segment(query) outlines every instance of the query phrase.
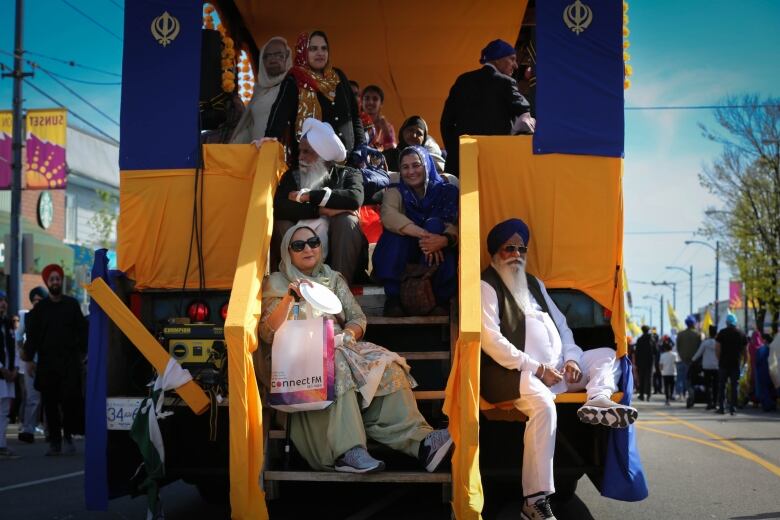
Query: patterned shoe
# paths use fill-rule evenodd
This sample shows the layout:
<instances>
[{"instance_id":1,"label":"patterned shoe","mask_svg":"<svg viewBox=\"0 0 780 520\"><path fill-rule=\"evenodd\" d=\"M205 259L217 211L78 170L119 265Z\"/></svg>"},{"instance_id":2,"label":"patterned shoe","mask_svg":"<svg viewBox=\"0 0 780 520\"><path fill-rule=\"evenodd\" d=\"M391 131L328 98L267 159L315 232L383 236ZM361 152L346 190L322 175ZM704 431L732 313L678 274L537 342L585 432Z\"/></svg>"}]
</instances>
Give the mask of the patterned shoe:
<instances>
[{"instance_id":1,"label":"patterned shoe","mask_svg":"<svg viewBox=\"0 0 780 520\"><path fill-rule=\"evenodd\" d=\"M334 469L338 472L357 473L365 473L381 471L385 468L385 463L373 458L363 446L355 446L346 452L337 459L334 465Z\"/></svg>"},{"instance_id":2,"label":"patterned shoe","mask_svg":"<svg viewBox=\"0 0 780 520\"><path fill-rule=\"evenodd\" d=\"M548 497L541 498L531 505L528 505L527 500L523 500L523 504L521 514L521 518L525 520L556 520L556 519L552 512Z\"/></svg>"},{"instance_id":3,"label":"patterned shoe","mask_svg":"<svg viewBox=\"0 0 780 520\"><path fill-rule=\"evenodd\" d=\"M623 428L627 427L637 419L638 413L635 408L614 402L608 398L601 396L597 396L587 401L577 412L579 419L587 424L602 425L614 428Z\"/></svg>"},{"instance_id":4,"label":"patterned shoe","mask_svg":"<svg viewBox=\"0 0 780 520\"><path fill-rule=\"evenodd\" d=\"M453 442L447 429L435 430L426 436L426 437L420 445L419 452L419 458L428 472L434 472L450 452L453 446Z\"/></svg>"}]
</instances>

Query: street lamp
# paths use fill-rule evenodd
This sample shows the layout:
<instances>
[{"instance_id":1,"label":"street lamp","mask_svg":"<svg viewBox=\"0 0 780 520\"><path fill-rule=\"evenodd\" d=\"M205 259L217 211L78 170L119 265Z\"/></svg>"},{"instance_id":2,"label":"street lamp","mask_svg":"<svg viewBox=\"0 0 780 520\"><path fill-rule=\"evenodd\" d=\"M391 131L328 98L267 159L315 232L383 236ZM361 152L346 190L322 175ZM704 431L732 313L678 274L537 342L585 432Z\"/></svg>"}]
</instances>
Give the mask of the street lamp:
<instances>
[{"instance_id":1,"label":"street lamp","mask_svg":"<svg viewBox=\"0 0 780 520\"><path fill-rule=\"evenodd\" d=\"M642 298L645 299L651 299L655 301L659 301L660 317L660 332L663 336L664 324L663 304L664 298L663 300L663 295L657 295L653 296L647 295Z\"/></svg>"},{"instance_id":2,"label":"street lamp","mask_svg":"<svg viewBox=\"0 0 780 520\"><path fill-rule=\"evenodd\" d=\"M719 326L719 241L716 241L714 247L709 243L697 240L686 240L684 245L697 244L703 245L711 249L715 252L715 306L714 313L715 313L714 320L716 327Z\"/></svg>"},{"instance_id":3,"label":"street lamp","mask_svg":"<svg viewBox=\"0 0 780 520\"><path fill-rule=\"evenodd\" d=\"M660 282L656 282L652 281L650 285L657 286L662 286L671 287L673 294L673 308L677 309L676 308L676 282L670 282L666 281Z\"/></svg>"},{"instance_id":4,"label":"street lamp","mask_svg":"<svg viewBox=\"0 0 780 520\"><path fill-rule=\"evenodd\" d=\"M666 266L666 270L678 270L688 274L689 278L689 305L690 309L689 314L693 316L693 266L691 265L689 269L685 269L681 267L675 266Z\"/></svg>"}]
</instances>

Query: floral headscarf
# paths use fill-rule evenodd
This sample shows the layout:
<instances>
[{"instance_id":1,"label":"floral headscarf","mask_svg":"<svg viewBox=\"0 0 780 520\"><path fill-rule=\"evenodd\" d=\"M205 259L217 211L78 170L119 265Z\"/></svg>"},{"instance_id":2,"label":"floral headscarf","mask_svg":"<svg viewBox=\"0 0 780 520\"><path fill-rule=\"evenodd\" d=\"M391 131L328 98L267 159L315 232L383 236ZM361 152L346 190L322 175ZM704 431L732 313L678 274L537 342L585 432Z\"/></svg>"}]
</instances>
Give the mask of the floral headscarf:
<instances>
[{"instance_id":1,"label":"floral headscarf","mask_svg":"<svg viewBox=\"0 0 780 520\"><path fill-rule=\"evenodd\" d=\"M279 271L271 274L263 291L263 297L283 297L287 294L289 284L294 281L306 279L323 285L335 291L336 273L326 264L321 256L320 261L315 267L311 275L306 275L294 266L292 262L289 247L295 232L301 229L309 229L314 236L318 236L316 232L308 226L300 224L295 224L285 234L281 242L281 260L279 266Z\"/></svg>"},{"instance_id":2,"label":"floral headscarf","mask_svg":"<svg viewBox=\"0 0 780 520\"><path fill-rule=\"evenodd\" d=\"M334 70L331 64L329 48L329 59L322 73L316 72L308 65L308 49L311 37L310 33L303 32L299 35L296 43L294 64L289 73L295 78L298 89L298 107L295 126L296 138L299 142L301 137L303 120L311 117L322 121L322 110L317 95L318 91L330 101L334 101L336 94L336 88L340 80L339 76ZM313 34L321 36L327 40L324 34L318 32Z\"/></svg>"}]
</instances>

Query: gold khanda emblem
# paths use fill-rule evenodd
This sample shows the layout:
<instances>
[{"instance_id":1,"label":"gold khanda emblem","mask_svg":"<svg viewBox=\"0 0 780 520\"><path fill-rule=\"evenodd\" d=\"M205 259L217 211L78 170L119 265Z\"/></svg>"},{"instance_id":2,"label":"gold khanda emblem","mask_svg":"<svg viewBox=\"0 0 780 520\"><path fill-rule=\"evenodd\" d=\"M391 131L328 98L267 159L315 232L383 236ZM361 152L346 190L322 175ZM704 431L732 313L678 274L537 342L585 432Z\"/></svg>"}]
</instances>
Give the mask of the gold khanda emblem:
<instances>
[{"instance_id":1,"label":"gold khanda emblem","mask_svg":"<svg viewBox=\"0 0 780 520\"><path fill-rule=\"evenodd\" d=\"M574 3L565 7L563 13L563 19L566 24L575 34L580 35L584 30L588 28L592 21L593 17L593 13L590 7L584 4L580 0L576 0Z\"/></svg>"},{"instance_id":2,"label":"gold khanda emblem","mask_svg":"<svg viewBox=\"0 0 780 520\"><path fill-rule=\"evenodd\" d=\"M158 43L165 47L169 44L178 36L180 29L180 24L177 18L173 17L167 11L157 17L152 21L151 28L152 35Z\"/></svg>"}]
</instances>

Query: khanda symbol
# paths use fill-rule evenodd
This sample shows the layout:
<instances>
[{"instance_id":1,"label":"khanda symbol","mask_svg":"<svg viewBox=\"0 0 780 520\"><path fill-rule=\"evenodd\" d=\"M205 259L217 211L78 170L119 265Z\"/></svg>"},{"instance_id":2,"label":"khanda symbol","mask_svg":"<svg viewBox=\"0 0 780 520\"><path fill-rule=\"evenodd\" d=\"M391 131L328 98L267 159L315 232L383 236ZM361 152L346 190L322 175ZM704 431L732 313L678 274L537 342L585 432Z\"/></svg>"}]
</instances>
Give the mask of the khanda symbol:
<instances>
[{"instance_id":1,"label":"khanda symbol","mask_svg":"<svg viewBox=\"0 0 780 520\"><path fill-rule=\"evenodd\" d=\"M164 47L171 43L177 36L180 30L180 25L178 20L166 11L161 15L157 17L152 21L151 28L151 32L156 41Z\"/></svg>"},{"instance_id":2,"label":"khanda symbol","mask_svg":"<svg viewBox=\"0 0 780 520\"><path fill-rule=\"evenodd\" d=\"M592 21L593 15L591 8L584 4L580 0L576 0L574 3L565 7L563 13L563 19L566 24L574 33L578 35L588 28Z\"/></svg>"}]
</instances>

